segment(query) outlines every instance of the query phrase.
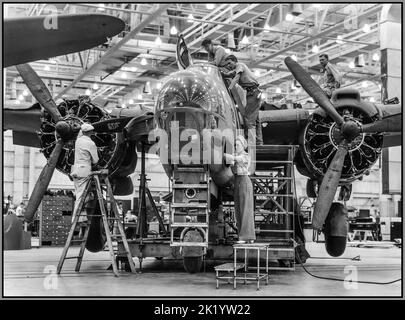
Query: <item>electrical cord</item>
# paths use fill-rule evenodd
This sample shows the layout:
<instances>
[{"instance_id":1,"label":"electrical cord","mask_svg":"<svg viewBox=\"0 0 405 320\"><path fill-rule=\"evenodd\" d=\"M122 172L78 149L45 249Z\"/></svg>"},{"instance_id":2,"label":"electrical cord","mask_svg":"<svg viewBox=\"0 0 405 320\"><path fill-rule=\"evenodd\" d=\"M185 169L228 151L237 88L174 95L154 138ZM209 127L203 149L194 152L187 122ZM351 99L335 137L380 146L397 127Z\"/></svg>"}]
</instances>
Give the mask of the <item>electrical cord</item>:
<instances>
[{"instance_id":1,"label":"electrical cord","mask_svg":"<svg viewBox=\"0 0 405 320\"><path fill-rule=\"evenodd\" d=\"M298 261L306 273L313 277L318 279L334 281L356 283L368 284L383 285L387 285L392 284L398 282L402 280L402 278L397 279L392 281L386 282L363 281L359 280L349 280L338 278L326 277L320 276L313 274L307 270L302 261L298 252L297 253L297 248L295 248L295 255L298 260ZM303 231L303 229L299 217L297 218L301 231ZM296 184L294 184L295 190L295 194L297 194L296 190ZM350 260L357 260L357 257L361 258L358 256ZM298 202L297 205L298 207Z\"/></svg>"},{"instance_id":2,"label":"electrical cord","mask_svg":"<svg viewBox=\"0 0 405 320\"><path fill-rule=\"evenodd\" d=\"M392 284L398 282L402 280L402 278L397 279L392 281L386 282L363 281L359 280L348 280L339 278L325 277L315 275L308 271L302 262L299 255L296 251L296 256L300 264L303 268L306 273L313 277L320 279L327 280L344 282L357 283L370 284L383 285L387 285Z\"/></svg>"}]
</instances>

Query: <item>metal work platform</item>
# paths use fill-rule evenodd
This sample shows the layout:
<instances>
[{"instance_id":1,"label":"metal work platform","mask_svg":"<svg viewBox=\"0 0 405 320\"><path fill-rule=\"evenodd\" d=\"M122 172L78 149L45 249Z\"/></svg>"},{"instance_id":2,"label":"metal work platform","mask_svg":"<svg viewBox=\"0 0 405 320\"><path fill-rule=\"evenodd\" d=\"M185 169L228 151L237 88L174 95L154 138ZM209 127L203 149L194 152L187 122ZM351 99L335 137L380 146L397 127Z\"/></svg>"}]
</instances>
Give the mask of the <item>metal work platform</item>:
<instances>
[{"instance_id":1,"label":"metal work platform","mask_svg":"<svg viewBox=\"0 0 405 320\"><path fill-rule=\"evenodd\" d=\"M271 268L269 269L294 270L295 256L295 228L294 217L296 209L294 204L296 196L295 190L294 161L296 146L292 145L264 145L257 146L256 159L256 167L255 174L250 177L253 185L255 209L255 224L257 241L268 243L271 256L281 256L277 260L288 267Z\"/></svg>"}]
</instances>

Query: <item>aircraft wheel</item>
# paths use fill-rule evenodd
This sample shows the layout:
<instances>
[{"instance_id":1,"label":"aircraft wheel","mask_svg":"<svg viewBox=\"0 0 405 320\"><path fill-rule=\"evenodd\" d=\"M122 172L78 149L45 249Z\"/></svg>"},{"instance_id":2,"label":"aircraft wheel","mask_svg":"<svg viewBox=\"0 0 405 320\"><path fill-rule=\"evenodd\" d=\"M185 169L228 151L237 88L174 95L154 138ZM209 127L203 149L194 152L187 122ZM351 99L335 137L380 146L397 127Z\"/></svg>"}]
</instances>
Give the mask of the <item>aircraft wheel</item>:
<instances>
[{"instance_id":1,"label":"aircraft wheel","mask_svg":"<svg viewBox=\"0 0 405 320\"><path fill-rule=\"evenodd\" d=\"M183 257L183 263L185 270L189 273L194 274L192 273L197 273L201 270L202 264L202 256L198 256L196 257Z\"/></svg>"},{"instance_id":2,"label":"aircraft wheel","mask_svg":"<svg viewBox=\"0 0 405 320\"><path fill-rule=\"evenodd\" d=\"M306 185L306 192L308 197L312 198L316 198L318 194L318 192L319 186L317 181L312 179L308 179Z\"/></svg>"}]
</instances>

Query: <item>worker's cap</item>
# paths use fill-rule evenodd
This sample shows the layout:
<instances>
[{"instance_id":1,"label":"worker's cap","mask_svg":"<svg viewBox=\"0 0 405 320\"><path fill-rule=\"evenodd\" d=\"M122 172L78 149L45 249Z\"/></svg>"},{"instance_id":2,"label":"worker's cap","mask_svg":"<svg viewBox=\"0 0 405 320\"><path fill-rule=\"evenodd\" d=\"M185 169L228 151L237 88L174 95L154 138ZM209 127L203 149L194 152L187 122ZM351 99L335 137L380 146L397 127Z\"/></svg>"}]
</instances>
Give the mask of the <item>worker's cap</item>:
<instances>
[{"instance_id":1,"label":"worker's cap","mask_svg":"<svg viewBox=\"0 0 405 320\"><path fill-rule=\"evenodd\" d=\"M91 124L85 123L81 125L81 128L82 132L86 132L93 131L94 129L94 128Z\"/></svg>"},{"instance_id":2,"label":"worker's cap","mask_svg":"<svg viewBox=\"0 0 405 320\"><path fill-rule=\"evenodd\" d=\"M248 145L247 146L247 142L246 139L241 135L239 135L237 136L235 141L240 141L244 149L246 149Z\"/></svg>"}]
</instances>

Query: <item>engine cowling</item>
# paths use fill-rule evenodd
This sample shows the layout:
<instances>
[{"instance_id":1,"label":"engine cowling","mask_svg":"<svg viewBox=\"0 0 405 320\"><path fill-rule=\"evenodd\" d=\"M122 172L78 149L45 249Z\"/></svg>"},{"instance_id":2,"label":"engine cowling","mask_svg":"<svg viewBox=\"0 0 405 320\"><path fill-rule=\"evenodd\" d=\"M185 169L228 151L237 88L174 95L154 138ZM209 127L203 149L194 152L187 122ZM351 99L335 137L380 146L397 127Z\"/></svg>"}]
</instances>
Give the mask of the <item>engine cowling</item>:
<instances>
[{"instance_id":1,"label":"engine cowling","mask_svg":"<svg viewBox=\"0 0 405 320\"><path fill-rule=\"evenodd\" d=\"M109 169L110 177L123 177L129 174L127 169L123 171L121 167L131 166L132 170L130 173L135 169L137 158L133 156L134 147L131 143L125 142L122 133L95 133L92 138L96 145L98 150L99 158L98 167L101 169ZM91 103L89 99L77 99L73 100L64 100L57 106L60 112L64 121L71 125L75 129L85 122L90 123L106 120L111 118L110 114L95 104ZM41 151L48 160L57 140L57 134L55 128L55 123L50 114L44 110L42 116L42 121L38 135L40 140ZM65 174L70 174L74 161L74 148L77 135L77 130L65 144L57 165L56 169Z\"/></svg>"},{"instance_id":2,"label":"engine cowling","mask_svg":"<svg viewBox=\"0 0 405 320\"><path fill-rule=\"evenodd\" d=\"M320 109L316 109L309 119L300 137L301 151L300 157L305 168L298 168L303 173L311 178L321 181L329 166L338 148L339 127L335 122ZM340 181L340 184L348 184L359 178L369 170L377 160L382 150L383 138L383 134L375 134L363 133L348 144L349 151L346 156ZM346 90L340 95L336 95L333 103L337 110L342 116L352 118L358 125L371 123L376 121L379 117L379 111L376 106L361 100L357 91L353 90Z\"/></svg>"}]
</instances>

